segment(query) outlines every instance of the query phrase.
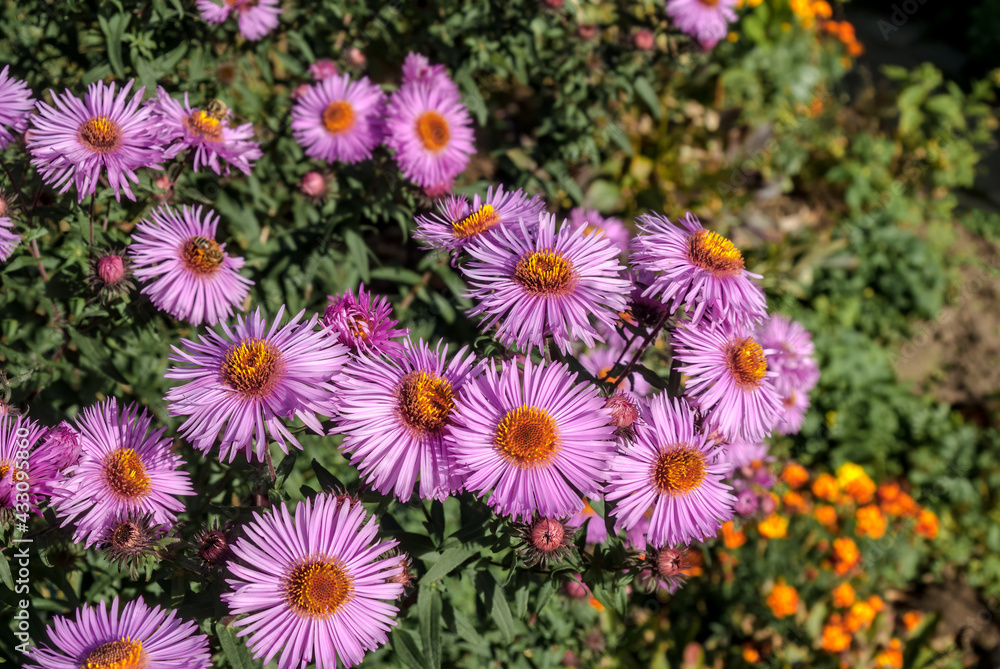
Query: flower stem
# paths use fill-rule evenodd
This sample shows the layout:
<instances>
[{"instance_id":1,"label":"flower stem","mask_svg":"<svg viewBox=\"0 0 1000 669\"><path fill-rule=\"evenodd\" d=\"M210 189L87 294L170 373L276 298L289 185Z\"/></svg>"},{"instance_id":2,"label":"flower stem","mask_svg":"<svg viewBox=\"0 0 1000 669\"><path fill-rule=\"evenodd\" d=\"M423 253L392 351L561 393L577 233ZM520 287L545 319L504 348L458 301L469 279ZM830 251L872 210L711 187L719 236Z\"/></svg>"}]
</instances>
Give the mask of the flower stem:
<instances>
[{"instance_id":1,"label":"flower stem","mask_svg":"<svg viewBox=\"0 0 1000 669\"><path fill-rule=\"evenodd\" d=\"M623 380L627 379L632 370L650 345L655 339L670 317L670 313L665 313L660 320L647 334L639 348L635 352L622 374L618 378Z\"/></svg>"}]
</instances>

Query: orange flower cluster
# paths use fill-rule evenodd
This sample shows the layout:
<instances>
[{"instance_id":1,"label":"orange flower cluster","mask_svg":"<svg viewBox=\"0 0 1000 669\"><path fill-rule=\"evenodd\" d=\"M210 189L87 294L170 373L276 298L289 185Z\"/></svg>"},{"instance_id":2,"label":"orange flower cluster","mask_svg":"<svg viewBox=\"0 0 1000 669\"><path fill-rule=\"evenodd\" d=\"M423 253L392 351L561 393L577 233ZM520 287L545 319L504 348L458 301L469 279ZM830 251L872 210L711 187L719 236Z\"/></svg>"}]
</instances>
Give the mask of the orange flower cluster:
<instances>
[{"instance_id":1,"label":"orange flower cluster","mask_svg":"<svg viewBox=\"0 0 1000 669\"><path fill-rule=\"evenodd\" d=\"M728 521L723 524L721 528L725 547L730 550L738 548L745 544L746 540L746 534L741 530L736 529L733 521Z\"/></svg>"},{"instance_id":2,"label":"orange flower cluster","mask_svg":"<svg viewBox=\"0 0 1000 669\"><path fill-rule=\"evenodd\" d=\"M939 524L937 516L931 511L927 509L922 509L919 513L917 524L914 529L916 533L928 539L936 539L939 529Z\"/></svg>"},{"instance_id":3,"label":"orange flower cluster","mask_svg":"<svg viewBox=\"0 0 1000 669\"><path fill-rule=\"evenodd\" d=\"M878 669L902 669L903 665L903 653L901 641L897 638L892 638L889 643L889 646L884 650L878 653L875 658L875 667Z\"/></svg>"},{"instance_id":4,"label":"orange flower cluster","mask_svg":"<svg viewBox=\"0 0 1000 669\"><path fill-rule=\"evenodd\" d=\"M854 603L855 597L855 592L852 586L849 583L845 582L835 588L832 592L834 606L838 608L848 608Z\"/></svg>"},{"instance_id":5,"label":"orange flower cluster","mask_svg":"<svg viewBox=\"0 0 1000 669\"><path fill-rule=\"evenodd\" d=\"M868 505L858 508L856 514L856 533L860 536L867 536L873 539L880 539L885 533L887 525L887 519L877 505Z\"/></svg>"},{"instance_id":6,"label":"orange flower cluster","mask_svg":"<svg viewBox=\"0 0 1000 669\"><path fill-rule=\"evenodd\" d=\"M791 513L803 513L807 511L808 507L808 503L803 495L794 491L786 491L782 497L782 501L786 510Z\"/></svg>"},{"instance_id":7,"label":"orange flower cluster","mask_svg":"<svg viewBox=\"0 0 1000 669\"><path fill-rule=\"evenodd\" d=\"M919 507L910 495L902 491L900 485L896 482L888 482L880 485L877 490L877 496L880 507L887 515L898 516L915 517L919 512Z\"/></svg>"},{"instance_id":8,"label":"orange flower cluster","mask_svg":"<svg viewBox=\"0 0 1000 669\"><path fill-rule=\"evenodd\" d=\"M816 507L813 513L814 516L817 521L829 529L832 529L836 527L838 518L836 510L833 506L825 505L821 505Z\"/></svg>"},{"instance_id":9,"label":"orange flower cluster","mask_svg":"<svg viewBox=\"0 0 1000 669\"><path fill-rule=\"evenodd\" d=\"M773 513L766 518L760 521L757 528L761 535L767 538L771 539L786 538L789 520L790 519L777 513Z\"/></svg>"},{"instance_id":10,"label":"orange flower cluster","mask_svg":"<svg viewBox=\"0 0 1000 669\"><path fill-rule=\"evenodd\" d=\"M864 51L863 45L857 40L854 28L852 24L846 21L824 21L819 25L823 31L834 36L845 45L851 57L855 57L860 56Z\"/></svg>"},{"instance_id":11,"label":"orange flower cluster","mask_svg":"<svg viewBox=\"0 0 1000 669\"><path fill-rule=\"evenodd\" d=\"M792 490L797 490L809 481L809 477L808 471L801 465L790 461L783 469L780 477Z\"/></svg>"},{"instance_id":12,"label":"orange flower cluster","mask_svg":"<svg viewBox=\"0 0 1000 669\"><path fill-rule=\"evenodd\" d=\"M834 560L834 570L837 575L843 576L860 564L861 556L859 549L853 539L846 537L840 537L833 540Z\"/></svg>"},{"instance_id":13,"label":"orange flower cluster","mask_svg":"<svg viewBox=\"0 0 1000 669\"><path fill-rule=\"evenodd\" d=\"M813 495L820 499L830 502L837 502L840 496L840 489L837 480L830 474L825 473L818 476L814 481L812 487Z\"/></svg>"},{"instance_id":14,"label":"orange flower cluster","mask_svg":"<svg viewBox=\"0 0 1000 669\"><path fill-rule=\"evenodd\" d=\"M851 633L844 627L840 614L833 614L822 629L821 648L830 653L837 653L845 651L850 647L852 639Z\"/></svg>"},{"instance_id":15,"label":"orange flower cluster","mask_svg":"<svg viewBox=\"0 0 1000 669\"><path fill-rule=\"evenodd\" d=\"M880 598L876 599L873 597L866 601L858 601L853 604L843 619L843 626L852 633L868 629L873 621L876 615L883 605Z\"/></svg>"},{"instance_id":16,"label":"orange flower cluster","mask_svg":"<svg viewBox=\"0 0 1000 669\"><path fill-rule=\"evenodd\" d=\"M805 29L810 29L814 27L817 19L829 19L832 15L832 9L829 3L824 0L791 0L790 4L792 9Z\"/></svg>"},{"instance_id":17,"label":"orange flower cluster","mask_svg":"<svg viewBox=\"0 0 1000 669\"><path fill-rule=\"evenodd\" d=\"M902 618L903 624L907 632L913 632L920 624L923 621L924 615L921 611L912 610L914 611L909 611L903 614Z\"/></svg>"},{"instance_id":18,"label":"orange flower cluster","mask_svg":"<svg viewBox=\"0 0 1000 669\"><path fill-rule=\"evenodd\" d=\"M840 466L836 471L836 480L839 487L858 504L867 504L871 502L876 491L876 486L874 482L867 474L861 466L849 462Z\"/></svg>"},{"instance_id":19,"label":"orange flower cluster","mask_svg":"<svg viewBox=\"0 0 1000 669\"><path fill-rule=\"evenodd\" d=\"M780 583L774 585L766 600L766 602L771 609L776 618L783 618L792 615L794 615L799 605L799 595L794 587Z\"/></svg>"}]
</instances>

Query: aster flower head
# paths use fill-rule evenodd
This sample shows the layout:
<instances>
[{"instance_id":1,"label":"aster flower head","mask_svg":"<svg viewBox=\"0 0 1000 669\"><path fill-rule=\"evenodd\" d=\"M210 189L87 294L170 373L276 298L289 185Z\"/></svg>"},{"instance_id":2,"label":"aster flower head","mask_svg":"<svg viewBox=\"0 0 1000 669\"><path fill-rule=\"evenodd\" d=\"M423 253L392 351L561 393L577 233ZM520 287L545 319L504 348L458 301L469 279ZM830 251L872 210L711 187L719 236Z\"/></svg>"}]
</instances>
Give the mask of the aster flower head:
<instances>
[{"instance_id":1,"label":"aster flower head","mask_svg":"<svg viewBox=\"0 0 1000 669\"><path fill-rule=\"evenodd\" d=\"M713 446L695 429L694 412L681 400L675 400L662 393L653 397L650 404L647 423L636 428L634 442L621 447L618 457L612 462L605 497L618 502L611 515L616 517L616 530L636 527L647 512L651 511L646 537L647 542L657 548L687 544L696 539L704 539L715 535L723 522L732 518L734 498L729 487L722 482L729 469L728 465L718 462Z\"/></svg>"},{"instance_id":2,"label":"aster flower head","mask_svg":"<svg viewBox=\"0 0 1000 669\"><path fill-rule=\"evenodd\" d=\"M65 194L73 185L77 188L79 202L95 192L101 175L105 174L117 201L123 192L129 200L136 200L129 184L139 182L136 170L146 167L162 170L162 154L158 144L156 120L152 119L150 108L142 104L143 87L129 97L134 79L117 91L115 82L107 86L100 80L90 85L82 101L66 91L62 95L51 91L53 106L37 102L38 113L31 117L32 129L27 136L27 144L34 165L45 183Z\"/></svg>"},{"instance_id":3,"label":"aster flower head","mask_svg":"<svg viewBox=\"0 0 1000 669\"><path fill-rule=\"evenodd\" d=\"M9 76L9 65L5 65L0 72L0 150L4 149L14 140L13 133L22 133L28 128L28 119L35 105L31 92L26 83L22 81Z\"/></svg>"},{"instance_id":4,"label":"aster flower head","mask_svg":"<svg viewBox=\"0 0 1000 669\"><path fill-rule=\"evenodd\" d=\"M689 377L685 385L685 395L706 414L706 421L721 433L727 441L742 439L751 442L761 442L774 427L779 415L780 399L775 389L763 347L745 330L728 327L711 329L682 325L674 330L675 358L681 362L680 371Z\"/></svg>"},{"instance_id":5,"label":"aster flower head","mask_svg":"<svg viewBox=\"0 0 1000 669\"><path fill-rule=\"evenodd\" d=\"M498 325L496 336L503 344L529 352L535 347L544 348L546 336L551 336L559 349L566 355L575 341L582 341L588 348L603 339L590 323L591 316L604 327L613 330L619 312L624 310L629 283L619 275L618 249L606 238L571 229L564 224L557 232L555 216L540 213L537 231L531 231L522 219L519 231L503 227L495 236L481 237L465 249L473 259L461 268L469 283L471 297L479 302L470 315L484 315L483 330Z\"/></svg>"},{"instance_id":6,"label":"aster flower head","mask_svg":"<svg viewBox=\"0 0 1000 669\"><path fill-rule=\"evenodd\" d=\"M572 528L580 528L585 526L586 536L585 542L588 544L603 544L606 540L608 536L607 528L604 517L600 516L592 507L588 500L584 498L583 503L583 508L575 513L565 524Z\"/></svg>"},{"instance_id":7,"label":"aster flower head","mask_svg":"<svg viewBox=\"0 0 1000 669\"><path fill-rule=\"evenodd\" d=\"M196 553L204 572L212 572L224 569L233 555L232 550L232 545L235 539L235 532L233 526L229 523L220 524L214 521L210 526L206 527L195 536L193 544L196 548Z\"/></svg>"},{"instance_id":8,"label":"aster flower head","mask_svg":"<svg viewBox=\"0 0 1000 669\"><path fill-rule=\"evenodd\" d=\"M774 373L775 388L782 397L788 397L796 390L805 394L814 387L819 378L819 370L814 358L814 347L811 334L800 324L780 314L775 314L768 318L755 329L755 337L767 354L768 366Z\"/></svg>"},{"instance_id":9,"label":"aster flower head","mask_svg":"<svg viewBox=\"0 0 1000 669\"><path fill-rule=\"evenodd\" d=\"M630 244L631 234L621 219L613 217L604 217L599 211L582 207L576 207L569 212L568 224L573 228L583 228L586 234L597 234L607 236L619 249L622 254L628 253Z\"/></svg>"},{"instance_id":10,"label":"aster flower head","mask_svg":"<svg viewBox=\"0 0 1000 669\"><path fill-rule=\"evenodd\" d=\"M58 477L60 463L55 453L42 447L41 442L45 429L25 416L18 416L7 413L0 413L0 525L5 525L16 511L19 501L22 505L26 501L17 497L27 492L27 503L31 512L41 515L40 507L44 504L48 493Z\"/></svg>"},{"instance_id":11,"label":"aster flower head","mask_svg":"<svg viewBox=\"0 0 1000 669\"><path fill-rule=\"evenodd\" d=\"M433 88L438 88L457 99L461 96L458 87L448 75L445 66L441 64L432 65L427 57L410 51L404 62L402 68L402 82L404 86L410 84L425 84Z\"/></svg>"},{"instance_id":12,"label":"aster flower head","mask_svg":"<svg viewBox=\"0 0 1000 669\"><path fill-rule=\"evenodd\" d=\"M248 459L264 459L269 437L278 443L284 453L288 452L288 441L298 449L302 446L281 420L296 417L317 434L325 434L317 416L332 416L336 412L332 386L329 382L342 369L347 357L347 348L316 329L317 315L303 323L304 310L282 326L284 309L282 305L270 326L259 309L245 319L238 315L235 328L223 323L219 332L210 331L198 337L198 341L182 340L182 348L172 347L174 352L170 359L178 365L168 369L165 377L185 383L169 390L165 398L170 415L186 417L179 431L196 449L207 453L218 439L220 460L232 460L241 449Z\"/></svg>"},{"instance_id":13,"label":"aster flower head","mask_svg":"<svg viewBox=\"0 0 1000 669\"><path fill-rule=\"evenodd\" d=\"M320 59L310 65L308 69L310 75L316 81L321 81L324 79L338 75L339 71L335 63L329 59Z\"/></svg>"},{"instance_id":14,"label":"aster flower head","mask_svg":"<svg viewBox=\"0 0 1000 669\"><path fill-rule=\"evenodd\" d=\"M144 667L169 667L173 669L208 669L212 666L208 636L199 633L197 624L178 618L176 610L168 612L158 606L151 608L140 598L121 606L116 595L109 610L103 599L97 606L84 605L76 611L73 620L56 615L48 630L49 644L30 648L25 669L77 669L81 668L120 669Z\"/></svg>"},{"instance_id":15,"label":"aster flower head","mask_svg":"<svg viewBox=\"0 0 1000 669\"><path fill-rule=\"evenodd\" d=\"M484 496L490 491L488 503L498 514L526 520L534 513L550 518L568 517L580 509L580 496L597 497L608 461L614 456L614 429L597 386L578 382L565 364L534 365L527 361L522 372L513 361L504 363L501 373L489 366L485 374L465 386L453 413L454 425L448 433L456 459L468 474L464 489Z\"/></svg>"},{"instance_id":16,"label":"aster flower head","mask_svg":"<svg viewBox=\"0 0 1000 669\"><path fill-rule=\"evenodd\" d=\"M514 524L515 535L519 540L518 553L528 567L539 565L546 569L550 564L558 563L570 553L573 547L572 540L576 528L561 520L551 518L535 517L528 522Z\"/></svg>"},{"instance_id":17,"label":"aster flower head","mask_svg":"<svg viewBox=\"0 0 1000 669\"><path fill-rule=\"evenodd\" d=\"M322 322L329 335L354 352L368 352L374 354L394 354L400 350L400 343L392 340L408 336L409 329L393 327L399 322L391 318L392 306L385 296L376 296L366 291L365 287L361 283L356 294L348 290L340 297L329 296L330 303L325 309Z\"/></svg>"},{"instance_id":18,"label":"aster flower head","mask_svg":"<svg viewBox=\"0 0 1000 669\"><path fill-rule=\"evenodd\" d=\"M809 393L798 390L791 390L789 394L780 397L781 405L774 429L778 434L787 435L797 434L801 430L804 423L806 414L810 405Z\"/></svg>"},{"instance_id":19,"label":"aster flower head","mask_svg":"<svg viewBox=\"0 0 1000 669\"><path fill-rule=\"evenodd\" d=\"M728 24L737 19L734 9L738 0L667 0L666 12L678 29L696 39L704 49L709 50L728 35Z\"/></svg>"},{"instance_id":20,"label":"aster flower head","mask_svg":"<svg viewBox=\"0 0 1000 669\"><path fill-rule=\"evenodd\" d=\"M518 231L522 219L531 227L536 224L545 204L538 195L530 198L519 189L512 192L504 192L503 185L488 188L486 197L482 198L476 193L471 202L464 196L451 196L440 202L438 214L421 215L416 218L417 228L414 236L421 242L424 248L458 252L483 235L505 228Z\"/></svg>"},{"instance_id":21,"label":"aster flower head","mask_svg":"<svg viewBox=\"0 0 1000 669\"><path fill-rule=\"evenodd\" d=\"M351 455L351 464L358 467L364 480L378 492L395 495L401 501L408 501L419 478L419 498L442 500L461 489L463 483L447 439L456 402L475 370L475 357L464 347L447 362L447 345L433 350L421 340L416 345L406 340L402 348L390 358L361 355L352 360L336 380L339 404L336 431L344 435L342 450Z\"/></svg>"},{"instance_id":22,"label":"aster flower head","mask_svg":"<svg viewBox=\"0 0 1000 669\"><path fill-rule=\"evenodd\" d=\"M749 466L756 462L761 463L767 459L774 460L769 455L769 446L764 442L752 442L741 439L736 439L723 446L723 451L722 458L729 463L734 469L738 469Z\"/></svg>"},{"instance_id":23,"label":"aster flower head","mask_svg":"<svg viewBox=\"0 0 1000 669\"><path fill-rule=\"evenodd\" d=\"M197 0L197 6L203 20L212 24L217 24L225 22L234 11L236 15L240 32L247 40L254 41L259 40L278 26L281 12L279 0L221 0L221 4L216 0Z\"/></svg>"},{"instance_id":24,"label":"aster flower head","mask_svg":"<svg viewBox=\"0 0 1000 669\"><path fill-rule=\"evenodd\" d=\"M471 156L476 152L471 118L465 105L445 86L433 86L425 82L403 85L392 94L387 111L386 130L386 145L395 152L395 159L403 175L420 187L427 188L448 184L465 169Z\"/></svg>"},{"instance_id":25,"label":"aster flower head","mask_svg":"<svg viewBox=\"0 0 1000 669\"><path fill-rule=\"evenodd\" d=\"M390 579L402 572L403 555L379 558L397 544L378 540L378 523L359 505L342 504L327 494L297 504L294 521L285 504L261 514L256 513L232 548L235 559L229 563L229 591L223 595L232 615L247 615L232 624L243 628L237 636L249 636L248 643L254 657L268 663L279 653L278 669L300 668L315 661L317 667L356 666L367 652L385 644L398 609L389 603L402 593L404 587Z\"/></svg>"},{"instance_id":26,"label":"aster flower head","mask_svg":"<svg viewBox=\"0 0 1000 669\"><path fill-rule=\"evenodd\" d=\"M179 210L163 204L135 227L129 252L135 263L135 276L143 282L142 293L147 294L156 307L174 317L198 325L203 323L213 325L231 316L236 308L243 303L253 282L237 273L244 263L243 258L228 255L224 245L215 240L219 219L217 214L200 206L194 208L183 206Z\"/></svg>"},{"instance_id":27,"label":"aster flower head","mask_svg":"<svg viewBox=\"0 0 1000 669\"><path fill-rule=\"evenodd\" d=\"M64 420L58 425L47 430L43 436L40 448L51 454L56 470L62 470L78 462L82 446L80 433Z\"/></svg>"},{"instance_id":28,"label":"aster flower head","mask_svg":"<svg viewBox=\"0 0 1000 669\"><path fill-rule=\"evenodd\" d=\"M665 217L654 213L640 216L637 220L642 224L632 257L633 263L637 268L657 274L643 294L657 296L675 312L682 303L696 326L704 316L714 324L730 324L751 327L766 316L766 301L762 289L750 279L761 277L745 270L743 256L730 240L702 227L698 219L689 213L675 225Z\"/></svg>"},{"instance_id":29,"label":"aster flower head","mask_svg":"<svg viewBox=\"0 0 1000 669\"><path fill-rule=\"evenodd\" d=\"M133 288L131 262L125 253L116 249L107 249L90 258L89 264L90 272L87 278L87 283L90 290L101 298L101 302L108 303L129 293Z\"/></svg>"},{"instance_id":30,"label":"aster flower head","mask_svg":"<svg viewBox=\"0 0 1000 669\"><path fill-rule=\"evenodd\" d=\"M74 541L90 546L104 537L111 524L130 513L149 514L157 524L172 525L184 507L178 496L194 495L190 474L182 469L184 463L181 457L172 452L172 439L163 438L165 427L149 433L152 416L145 410L139 415L137 405L133 404L120 409L114 397L83 410L77 424L81 439L81 453L79 462L65 470L66 478L51 494L62 527L75 523Z\"/></svg>"},{"instance_id":31,"label":"aster flower head","mask_svg":"<svg viewBox=\"0 0 1000 669\"><path fill-rule=\"evenodd\" d=\"M166 90L160 87L156 98L149 103L157 124L158 140L164 148L164 159L172 159L185 150L193 150L193 168L196 173L203 166L209 167L218 175L230 175L230 165L249 175L254 161L263 155L258 143L254 139L254 128L250 122L235 126L231 122L231 113L221 101L213 99L205 109L192 107L186 92L183 104L172 98Z\"/></svg>"},{"instance_id":32,"label":"aster flower head","mask_svg":"<svg viewBox=\"0 0 1000 669\"><path fill-rule=\"evenodd\" d=\"M158 550L162 539L167 533L167 528L154 522L152 515L129 512L121 516L110 520L106 527L100 543L107 558L122 572L126 572L135 581L143 571L149 576L159 559Z\"/></svg>"},{"instance_id":33,"label":"aster flower head","mask_svg":"<svg viewBox=\"0 0 1000 669\"><path fill-rule=\"evenodd\" d=\"M356 163L371 158L373 149L384 140L384 124L383 119L386 97L381 88L366 77L354 81L347 73L327 77L307 89L293 105L291 126L295 139L309 157L330 162Z\"/></svg>"},{"instance_id":34,"label":"aster flower head","mask_svg":"<svg viewBox=\"0 0 1000 669\"><path fill-rule=\"evenodd\" d=\"M0 262L6 261L11 255L21 240L20 236L14 228L12 219L4 214L7 210L8 206L3 194L4 193L0 193Z\"/></svg>"},{"instance_id":35,"label":"aster flower head","mask_svg":"<svg viewBox=\"0 0 1000 669\"><path fill-rule=\"evenodd\" d=\"M682 547L665 547L645 552L641 559L637 560L634 566L639 569L638 582L648 591L653 592L664 589L668 594L673 594L681 588L690 575L691 568L695 566L687 549Z\"/></svg>"}]
</instances>

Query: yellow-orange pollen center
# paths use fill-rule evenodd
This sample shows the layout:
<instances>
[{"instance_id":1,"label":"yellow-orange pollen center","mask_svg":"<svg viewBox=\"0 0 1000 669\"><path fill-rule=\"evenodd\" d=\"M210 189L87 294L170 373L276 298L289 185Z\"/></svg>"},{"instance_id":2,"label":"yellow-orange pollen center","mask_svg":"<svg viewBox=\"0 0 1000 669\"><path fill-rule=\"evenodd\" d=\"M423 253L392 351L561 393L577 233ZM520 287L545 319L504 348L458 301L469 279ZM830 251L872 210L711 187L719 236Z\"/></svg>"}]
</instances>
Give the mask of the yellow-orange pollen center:
<instances>
[{"instance_id":1,"label":"yellow-orange pollen center","mask_svg":"<svg viewBox=\"0 0 1000 669\"><path fill-rule=\"evenodd\" d=\"M215 142L219 142L223 140L223 129L221 121L203 110L199 110L183 118L183 125L194 134L201 136L210 141Z\"/></svg>"},{"instance_id":2,"label":"yellow-orange pollen center","mask_svg":"<svg viewBox=\"0 0 1000 669\"><path fill-rule=\"evenodd\" d=\"M407 425L422 432L433 433L440 431L447 421L454 404L452 386L446 379L423 371L409 373L403 377L398 387L399 407L400 414Z\"/></svg>"},{"instance_id":3,"label":"yellow-orange pollen center","mask_svg":"<svg viewBox=\"0 0 1000 669\"><path fill-rule=\"evenodd\" d=\"M339 100L330 103L324 111L322 117L323 123L325 127L331 134L338 135L347 132L354 126L356 118L352 105L345 100Z\"/></svg>"},{"instance_id":4,"label":"yellow-orange pollen center","mask_svg":"<svg viewBox=\"0 0 1000 669\"><path fill-rule=\"evenodd\" d=\"M9 471L12 481L17 481L18 472L20 471L14 464L14 460L3 459L5 460L0 460L0 480L4 479ZM26 471L24 480L27 480L27 473Z\"/></svg>"},{"instance_id":5,"label":"yellow-orange pollen center","mask_svg":"<svg viewBox=\"0 0 1000 669\"><path fill-rule=\"evenodd\" d=\"M731 241L715 232L702 229L689 236L689 260L698 267L717 276L737 276L744 270L744 260L740 252Z\"/></svg>"},{"instance_id":6,"label":"yellow-orange pollen center","mask_svg":"<svg viewBox=\"0 0 1000 669\"><path fill-rule=\"evenodd\" d=\"M442 115L435 111L426 111L416 120L416 131L425 149L433 153L438 153L446 147L450 140L450 131L448 123Z\"/></svg>"},{"instance_id":7,"label":"yellow-orange pollen center","mask_svg":"<svg viewBox=\"0 0 1000 669\"><path fill-rule=\"evenodd\" d=\"M148 665L147 657L140 641L131 641L128 636L121 639L103 644L92 651L80 666L80 669L145 669Z\"/></svg>"},{"instance_id":8,"label":"yellow-orange pollen center","mask_svg":"<svg viewBox=\"0 0 1000 669\"><path fill-rule=\"evenodd\" d=\"M549 464L558 449L558 433L555 421L546 410L532 406L521 406L506 413L498 425L494 438L494 444L499 453L510 463L522 469L528 469Z\"/></svg>"},{"instance_id":9,"label":"yellow-orange pollen center","mask_svg":"<svg viewBox=\"0 0 1000 669\"><path fill-rule=\"evenodd\" d=\"M487 204L465 218L452 224L453 234L458 238L462 239L478 235L488 230L500 221L500 216L491 205Z\"/></svg>"},{"instance_id":10,"label":"yellow-orange pollen center","mask_svg":"<svg viewBox=\"0 0 1000 669\"><path fill-rule=\"evenodd\" d=\"M140 534L140 528L134 523L126 520L113 529L111 539L111 543L115 548L122 549L127 549L133 547Z\"/></svg>"},{"instance_id":11,"label":"yellow-orange pollen center","mask_svg":"<svg viewBox=\"0 0 1000 669\"><path fill-rule=\"evenodd\" d=\"M708 7L713 8L719 5L719 0L700 0L702 4Z\"/></svg>"},{"instance_id":12,"label":"yellow-orange pollen center","mask_svg":"<svg viewBox=\"0 0 1000 669\"><path fill-rule=\"evenodd\" d=\"M678 495L687 493L697 489L705 478L707 470L704 456L701 451L690 447L686 443L669 450L662 450L653 465L651 475L653 484L661 494L672 495Z\"/></svg>"},{"instance_id":13,"label":"yellow-orange pollen center","mask_svg":"<svg viewBox=\"0 0 1000 669\"><path fill-rule=\"evenodd\" d=\"M300 616L316 619L326 619L340 611L354 597L354 580L346 570L342 561L324 557L311 560L292 569L286 578L284 586L287 605Z\"/></svg>"},{"instance_id":14,"label":"yellow-orange pollen center","mask_svg":"<svg viewBox=\"0 0 1000 669\"><path fill-rule=\"evenodd\" d=\"M561 294L571 287L574 279L574 272L572 264L556 251L548 250L541 250L522 256L515 267L514 280L530 292L541 295L554 294Z\"/></svg>"},{"instance_id":15,"label":"yellow-orange pollen center","mask_svg":"<svg viewBox=\"0 0 1000 669\"><path fill-rule=\"evenodd\" d=\"M78 137L82 143L95 152L105 154L113 151L119 146L121 137L121 128L117 122L106 116L100 116L89 119L78 128Z\"/></svg>"},{"instance_id":16,"label":"yellow-orange pollen center","mask_svg":"<svg viewBox=\"0 0 1000 669\"><path fill-rule=\"evenodd\" d=\"M104 478L109 488L121 498L132 499L139 499L147 497L151 490L151 481L145 470L145 466L137 452L133 449L118 448L107 456L104 463Z\"/></svg>"},{"instance_id":17,"label":"yellow-orange pollen center","mask_svg":"<svg viewBox=\"0 0 1000 669\"><path fill-rule=\"evenodd\" d=\"M225 257L220 245L215 240L200 236L196 236L187 240L181 250L182 257L187 268L197 274L206 275L215 273L224 261Z\"/></svg>"},{"instance_id":18,"label":"yellow-orange pollen center","mask_svg":"<svg viewBox=\"0 0 1000 669\"><path fill-rule=\"evenodd\" d=\"M763 349L753 338L748 337L731 342L726 352L728 367L737 385L743 389L754 389L760 385L767 372L766 358Z\"/></svg>"},{"instance_id":19,"label":"yellow-orange pollen center","mask_svg":"<svg viewBox=\"0 0 1000 669\"><path fill-rule=\"evenodd\" d=\"M279 376L280 353L274 345L267 341L251 337L243 340L227 352L222 365L221 373L224 381L232 388L245 396L258 396L266 394L271 388Z\"/></svg>"}]
</instances>

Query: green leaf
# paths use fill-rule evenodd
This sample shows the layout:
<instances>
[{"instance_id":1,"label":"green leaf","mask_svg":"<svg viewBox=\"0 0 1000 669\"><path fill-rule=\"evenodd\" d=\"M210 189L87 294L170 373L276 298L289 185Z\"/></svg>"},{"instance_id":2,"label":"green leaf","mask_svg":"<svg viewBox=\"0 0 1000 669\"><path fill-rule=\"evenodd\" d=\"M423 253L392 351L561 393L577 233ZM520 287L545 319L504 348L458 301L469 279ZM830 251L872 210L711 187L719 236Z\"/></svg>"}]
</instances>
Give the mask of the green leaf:
<instances>
[{"instance_id":1,"label":"green leaf","mask_svg":"<svg viewBox=\"0 0 1000 669\"><path fill-rule=\"evenodd\" d=\"M344 235L344 241L347 247L348 252L354 263L363 281L367 283L370 279L368 256L369 251L362 237L354 229L347 229Z\"/></svg>"},{"instance_id":2,"label":"green leaf","mask_svg":"<svg viewBox=\"0 0 1000 669\"><path fill-rule=\"evenodd\" d=\"M634 90L647 107L655 119L658 120L662 117L662 111L659 98L649 81L645 77L639 76L634 82Z\"/></svg>"},{"instance_id":3,"label":"green leaf","mask_svg":"<svg viewBox=\"0 0 1000 669\"><path fill-rule=\"evenodd\" d=\"M441 664L441 654L440 641L442 605L440 593L437 589L421 587L418 596L418 612L421 640L427 665L431 669L438 669Z\"/></svg>"},{"instance_id":4,"label":"green leaf","mask_svg":"<svg viewBox=\"0 0 1000 669\"><path fill-rule=\"evenodd\" d=\"M220 642L220 645L228 661L234 669L254 669L256 666L245 643L238 639L230 628L218 622L215 627L216 634Z\"/></svg>"},{"instance_id":5,"label":"green leaf","mask_svg":"<svg viewBox=\"0 0 1000 669\"><path fill-rule=\"evenodd\" d=\"M115 14L109 20L103 16L99 17L100 28L107 38L107 50L108 60L114 73L121 78L126 77L121 48L123 42L122 37L131 17L129 13Z\"/></svg>"},{"instance_id":6,"label":"green leaf","mask_svg":"<svg viewBox=\"0 0 1000 669\"><path fill-rule=\"evenodd\" d=\"M0 556L0 579L10 590L14 591L14 582L12 576L8 559L5 553L4 555Z\"/></svg>"},{"instance_id":7,"label":"green leaf","mask_svg":"<svg viewBox=\"0 0 1000 669\"><path fill-rule=\"evenodd\" d=\"M397 629L392 636L392 646L398 656L406 665L412 669L425 669L426 663L422 654L408 631L401 629Z\"/></svg>"},{"instance_id":8,"label":"green leaf","mask_svg":"<svg viewBox=\"0 0 1000 669\"><path fill-rule=\"evenodd\" d=\"M467 547L462 546L448 549L442 552L439 558L421 579L421 583L430 583L440 579L449 574L477 551Z\"/></svg>"},{"instance_id":9,"label":"green leaf","mask_svg":"<svg viewBox=\"0 0 1000 669\"><path fill-rule=\"evenodd\" d=\"M492 610L492 616L504 637L504 640L508 643L512 643L515 636L514 622L510 608L506 598L506 592L498 581L495 586L493 595Z\"/></svg>"}]
</instances>

